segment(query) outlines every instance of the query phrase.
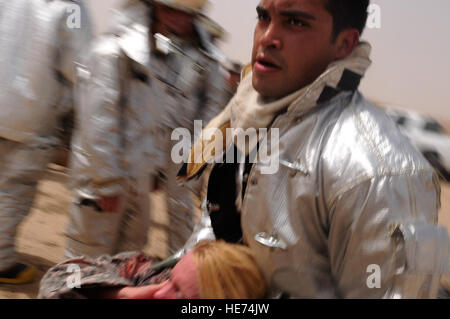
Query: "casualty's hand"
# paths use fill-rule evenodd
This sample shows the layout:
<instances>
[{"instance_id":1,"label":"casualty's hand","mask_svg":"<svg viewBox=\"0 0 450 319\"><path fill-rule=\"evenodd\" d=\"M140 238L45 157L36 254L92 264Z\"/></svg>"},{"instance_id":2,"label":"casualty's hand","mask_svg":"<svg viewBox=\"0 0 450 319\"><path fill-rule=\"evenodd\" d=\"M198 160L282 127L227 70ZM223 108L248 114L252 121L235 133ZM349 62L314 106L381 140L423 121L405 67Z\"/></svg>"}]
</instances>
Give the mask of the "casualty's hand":
<instances>
[{"instance_id":1,"label":"casualty's hand","mask_svg":"<svg viewBox=\"0 0 450 319\"><path fill-rule=\"evenodd\" d=\"M97 287L85 288L79 291L80 293L89 299L154 299L155 292L159 291L163 284L154 284L146 286L137 287L131 286L127 286L120 288L107 288L103 287L101 288Z\"/></svg>"},{"instance_id":2,"label":"casualty's hand","mask_svg":"<svg viewBox=\"0 0 450 319\"><path fill-rule=\"evenodd\" d=\"M115 296L112 298L119 299L154 299L154 296L155 292L159 291L160 289L164 284L164 282L160 284L154 284L145 286L137 287L125 287L118 290L117 289Z\"/></svg>"},{"instance_id":3,"label":"casualty's hand","mask_svg":"<svg viewBox=\"0 0 450 319\"><path fill-rule=\"evenodd\" d=\"M114 212L112 213L118 212L119 208L120 200L120 196L104 196L97 200L97 203L102 210L106 212Z\"/></svg>"}]
</instances>

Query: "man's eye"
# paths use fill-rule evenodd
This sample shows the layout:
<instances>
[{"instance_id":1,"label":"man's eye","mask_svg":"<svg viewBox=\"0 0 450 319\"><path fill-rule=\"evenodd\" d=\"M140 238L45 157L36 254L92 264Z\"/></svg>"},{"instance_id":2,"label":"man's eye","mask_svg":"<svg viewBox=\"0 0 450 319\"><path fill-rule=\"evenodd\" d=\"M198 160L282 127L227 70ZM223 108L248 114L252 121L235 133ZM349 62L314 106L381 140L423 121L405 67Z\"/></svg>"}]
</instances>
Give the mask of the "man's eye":
<instances>
[{"instance_id":1,"label":"man's eye","mask_svg":"<svg viewBox=\"0 0 450 319\"><path fill-rule=\"evenodd\" d=\"M267 21L269 20L269 16L267 14L263 13L258 13L257 18L257 20L262 21Z\"/></svg>"},{"instance_id":2,"label":"man's eye","mask_svg":"<svg viewBox=\"0 0 450 319\"><path fill-rule=\"evenodd\" d=\"M289 24L295 26L305 26L305 25L302 20L301 20L297 18L290 18L288 21Z\"/></svg>"}]
</instances>

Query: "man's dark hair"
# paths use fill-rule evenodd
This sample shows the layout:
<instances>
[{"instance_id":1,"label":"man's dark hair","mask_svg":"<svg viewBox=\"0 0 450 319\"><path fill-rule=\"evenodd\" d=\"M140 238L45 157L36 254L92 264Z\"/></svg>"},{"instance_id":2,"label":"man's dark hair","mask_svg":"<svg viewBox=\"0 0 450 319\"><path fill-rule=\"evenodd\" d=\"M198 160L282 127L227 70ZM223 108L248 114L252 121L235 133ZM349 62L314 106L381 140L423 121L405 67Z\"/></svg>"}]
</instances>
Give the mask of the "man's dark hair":
<instances>
[{"instance_id":1,"label":"man's dark hair","mask_svg":"<svg viewBox=\"0 0 450 319\"><path fill-rule=\"evenodd\" d=\"M361 35L366 24L367 19L368 15L368 8L370 0L324 0L326 10L332 15L333 19L333 40L335 40L342 30L353 28L357 29Z\"/></svg>"}]
</instances>

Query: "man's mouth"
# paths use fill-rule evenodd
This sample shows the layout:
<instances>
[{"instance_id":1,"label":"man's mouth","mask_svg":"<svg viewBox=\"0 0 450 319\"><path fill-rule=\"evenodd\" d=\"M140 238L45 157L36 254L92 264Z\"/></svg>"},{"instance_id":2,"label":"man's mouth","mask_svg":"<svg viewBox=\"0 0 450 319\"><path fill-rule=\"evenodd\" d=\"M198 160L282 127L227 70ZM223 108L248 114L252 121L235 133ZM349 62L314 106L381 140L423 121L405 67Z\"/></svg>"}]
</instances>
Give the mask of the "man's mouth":
<instances>
[{"instance_id":1,"label":"man's mouth","mask_svg":"<svg viewBox=\"0 0 450 319\"><path fill-rule=\"evenodd\" d=\"M255 64L254 68L255 66L256 71L261 72L271 72L280 70L281 68L280 66L270 59L266 58L257 58Z\"/></svg>"},{"instance_id":2,"label":"man's mouth","mask_svg":"<svg viewBox=\"0 0 450 319\"><path fill-rule=\"evenodd\" d=\"M262 60L258 60L258 63L262 64L263 66L277 68L278 66L273 63L266 61Z\"/></svg>"}]
</instances>

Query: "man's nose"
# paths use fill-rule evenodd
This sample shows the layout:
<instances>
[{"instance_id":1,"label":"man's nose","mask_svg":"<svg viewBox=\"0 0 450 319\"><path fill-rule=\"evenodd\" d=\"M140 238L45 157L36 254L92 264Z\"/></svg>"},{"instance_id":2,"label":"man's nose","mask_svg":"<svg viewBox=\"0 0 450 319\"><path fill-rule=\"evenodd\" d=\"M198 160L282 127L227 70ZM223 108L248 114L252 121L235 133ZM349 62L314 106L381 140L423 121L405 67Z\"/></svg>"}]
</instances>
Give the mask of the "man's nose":
<instances>
[{"instance_id":1,"label":"man's nose","mask_svg":"<svg viewBox=\"0 0 450 319\"><path fill-rule=\"evenodd\" d=\"M274 23L270 23L265 29L262 34L260 41L261 45L265 48L281 49L282 47L282 42L280 34L279 26L278 25Z\"/></svg>"}]
</instances>

